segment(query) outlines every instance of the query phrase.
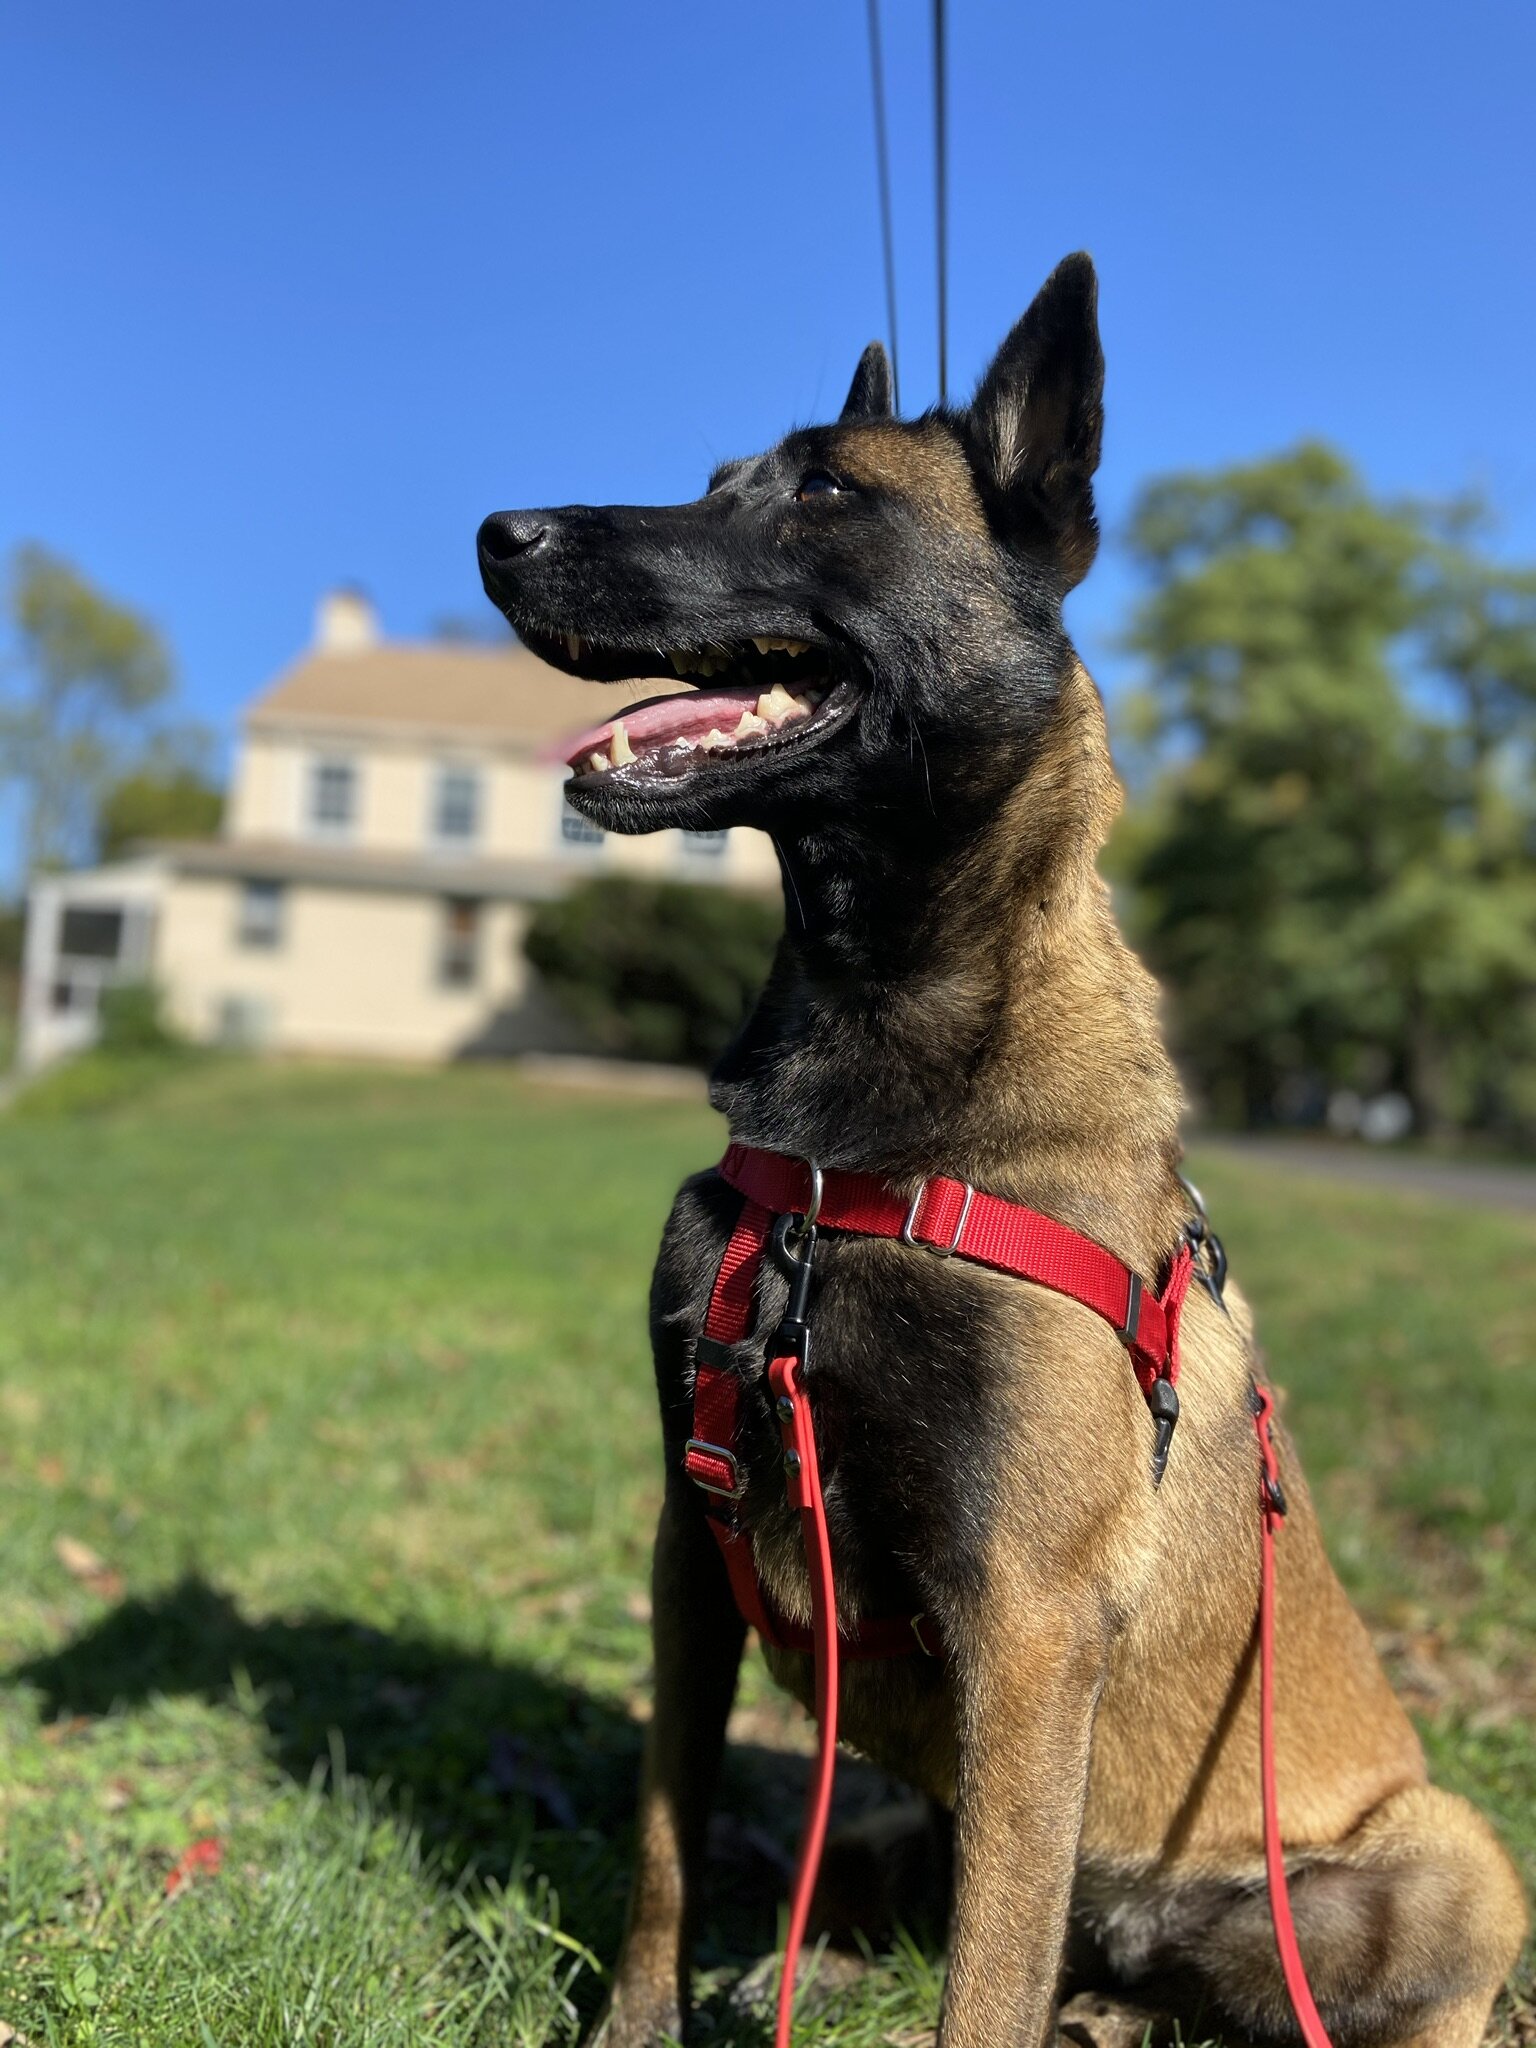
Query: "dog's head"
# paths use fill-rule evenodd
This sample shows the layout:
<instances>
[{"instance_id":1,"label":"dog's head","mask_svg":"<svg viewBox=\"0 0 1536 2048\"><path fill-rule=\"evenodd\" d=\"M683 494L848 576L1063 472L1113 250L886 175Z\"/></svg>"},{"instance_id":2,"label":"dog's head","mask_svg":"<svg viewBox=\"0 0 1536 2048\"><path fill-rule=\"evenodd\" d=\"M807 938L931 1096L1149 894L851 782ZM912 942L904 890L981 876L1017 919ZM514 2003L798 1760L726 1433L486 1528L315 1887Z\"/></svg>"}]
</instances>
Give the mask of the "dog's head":
<instances>
[{"instance_id":1,"label":"dog's head","mask_svg":"<svg viewBox=\"0 0 1536 2048\"><path fill-rule=\"evenodd\" d=\"M605 828L626 832L754 824L779 833L885 797L897 818L914 795L925 808L998 792L1022 772L1067 663L1060 602L1091 564L1098 540L1091 486L1100 451L1103 373L1092 262L1080 254L1061 263L1000 349L968 408L895 420L887 358L878 342L865 350L837 424L796 430L764 455L721 465L701 500L675 507L579 507L493 514L479 529L479 558L486 591L528 645L558 669L590 679L685 678L695 689L642 702L572 744L569 801Z\"/></svg>"}]
</instances>

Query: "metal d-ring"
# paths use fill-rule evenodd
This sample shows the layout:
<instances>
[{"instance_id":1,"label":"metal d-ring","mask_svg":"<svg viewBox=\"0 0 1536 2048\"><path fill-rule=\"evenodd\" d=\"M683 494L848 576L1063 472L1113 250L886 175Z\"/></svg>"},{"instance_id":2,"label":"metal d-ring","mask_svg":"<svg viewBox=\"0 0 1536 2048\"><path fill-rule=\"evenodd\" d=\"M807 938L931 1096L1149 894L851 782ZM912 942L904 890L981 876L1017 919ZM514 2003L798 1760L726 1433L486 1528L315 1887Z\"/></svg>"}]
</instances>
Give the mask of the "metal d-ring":
<instances>
[{"instance_id":1,"label":"metal d-ring","mask_svg":"<svg viewBox=\"0 0 1536 2048\"><path fill-rule=\"evenodd\" d=\"M807 1165L811 1178L811 1199L804 1214L792 1217L786 1235L786 1241L792 1240L797 1244L803 1240L808 1232L814 1232L821 1209L824 1185L822 1169L813 1161L807 1161Z\"/></svg>"}]
</instances>

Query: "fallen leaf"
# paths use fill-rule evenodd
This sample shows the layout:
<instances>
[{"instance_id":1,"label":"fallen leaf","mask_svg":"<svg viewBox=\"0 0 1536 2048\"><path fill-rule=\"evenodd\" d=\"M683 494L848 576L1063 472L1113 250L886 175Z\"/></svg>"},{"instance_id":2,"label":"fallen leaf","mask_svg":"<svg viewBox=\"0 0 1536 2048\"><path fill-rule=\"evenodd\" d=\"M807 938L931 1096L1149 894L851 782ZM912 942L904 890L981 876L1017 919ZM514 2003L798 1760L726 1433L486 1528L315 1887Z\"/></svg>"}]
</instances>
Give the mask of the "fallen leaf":
<instances>
[{"instance_id":1,"label":"fallen leaf","mask_svg":"<svg viewBox=\"0 0 1536 2048\"><path fill-rule=\"evenodd\" d=\"M107 1569L104 1560L89 1546L66 1534L56 1538L53 1547L56 1558L74 1578L86 1580L98 1575Z\"/></svg>"},{"instance_id":2,"label":"fallen leaf","mask_svg":"<svg viewBox=\"0 0 1536 2048\"><path fill-rule=\"evenodd\" d=\"M173 1896L197 1874L213 1875L221 1868L223 1857L223 1844L219 1837L207 1837L194 1842L183 1853L166 1877L164 1888L167 1896Z\"/></svg>"},{"instance_id":3,"label":"fallen leaf","mask_svg":"<svg viewBox=\"0 0 1536 2048\"><path fill-rule=\"evenodd\" d=\"M62 1534L55 1539L53 1547L55 1557L69 1575L103 1598L114 1599L121 1595L124 1583L120 1574L110 1566L88 1545L67 1534Z\"/></svg>"},{"instance_id":4,"label":"fallen leaf","mask_svg":"<svg viewBox=\"0 0 1536 2048\"><path fill-rule=\"evenodd\" d=\"M71 1739L92 1725L90 1716L75 1715L45 1725L39 1730L42 1741L50 1746L56 1746Z\"/></svg>"},{"instance_id":5,"label":"fallen leaf","mask_svg":"<svg viewBox=\"0 0 1536 2048\"><path fill-rule=\"evenodd\" d=\"M7 2023L0 2021L0 2048L31 2048L31 2044L26 2037Z\"/></svg>"}]
</instances>

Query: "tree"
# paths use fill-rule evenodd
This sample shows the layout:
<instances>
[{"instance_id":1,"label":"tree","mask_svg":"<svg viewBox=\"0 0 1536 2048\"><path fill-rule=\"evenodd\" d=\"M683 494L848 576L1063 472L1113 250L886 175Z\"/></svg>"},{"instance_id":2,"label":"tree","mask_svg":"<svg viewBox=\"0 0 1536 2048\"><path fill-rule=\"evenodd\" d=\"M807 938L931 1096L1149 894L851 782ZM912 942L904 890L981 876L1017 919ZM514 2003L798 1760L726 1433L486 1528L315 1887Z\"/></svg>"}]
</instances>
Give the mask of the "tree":
<instances>
[{"instance_id":1,"label":"tree","mask_svg":"<svg viewBox=\"0 0 1536 2048\"><path fill-rule=\"evenodd\" d=\"M143 766L107 787L99 803L96 832L98 857L106 862L120 857L137 842L204 838L218 831L223 813L223 793L191 766Z\"/></svg>"},{"instance_id":2,"label":"tree","mask_svg":"<svg viewBox=\"0 0 1536 2048\"><path fill-rule=\"evenodd\" d=\"M602 1049L627 1057L710 1066L742 1024L767 977L783 921L780 904L701 885L616 877L595 878L537 909L525 937L525 953L569 1014Z\"/></svg>"},{"instance_id":3,"label":"tree","mask_svg":"<svg viewBox=\"0 0 1536 2048\"><path fill-rule=\"evenodd\" d=\"M120 766L147 714L169 696L173 666L157 630L136 612L101 593L70 564L37 544L18 547L11 562L7 607L19 655L8 665L0 698L0 777L16 786L21 794L23 855L27 872L61 864L84 853L89 845L99 793Z\"/></svg>"},{"instance_id":4,"label":"tree","mask_svg":"<svg viewBox=\"0 0 1536 2048\"><path fill-rule=\"evenodd\" d=\"M1160 769L1118 852L1141 939L1173 990L1177 1041L1210 1111L1229 1121L1259 1122L1321 1102L1333 1087L1401 1088L1427 1128L1450 1121L1515 1128L1535 1113L1536 900L1530 856L1536 844L1536 591L1527 577L1492 566L1475 546L1476 507L1390 504L1376 500L1339 454L1307 444L1270 461L1154 483L1132 518L1131 545L1152 583L1129 637L1151 668L1143 715Z\"/></svg>"}]
</instances>

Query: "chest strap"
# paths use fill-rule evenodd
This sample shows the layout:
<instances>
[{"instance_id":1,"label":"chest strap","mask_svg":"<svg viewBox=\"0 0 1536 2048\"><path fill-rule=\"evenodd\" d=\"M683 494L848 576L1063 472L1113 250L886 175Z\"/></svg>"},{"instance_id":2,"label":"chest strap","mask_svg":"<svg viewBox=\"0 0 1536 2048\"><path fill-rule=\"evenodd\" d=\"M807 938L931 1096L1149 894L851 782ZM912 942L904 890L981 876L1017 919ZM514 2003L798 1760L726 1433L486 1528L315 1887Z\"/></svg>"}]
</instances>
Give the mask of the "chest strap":
<instances>
[{"instance_id":1,"label":"chest strap","mask_svg":"<svg viewBox=\"0 0 1536 2048\"><path fill-rule=\"evenodd\" d=\"M821 1229L896 1240L941 1258L957 1257L1046 1287L1081 1303L1112 1325L1158 1425L1152 1476L1160 1478L1177 1413L1178 1327L1195 1260L1191 1245L1180 1244L1160 1295L1104 1247L1036 1211L940 1176L926 1181L910 1201L874 1175L834 1169L823 1173L785 1156L733 1143L718 1168L723 1179L745 1199L714 1281L703 1334L697 1342L692 1432L685 1454L685 1472L710 1497L709 1516L742 1617L773 1647L810 1651L813 1631L776 1615L758 1578L750 1538L739 1528L738 1509L747 1484L739 1447L742 1386L730 1350L749 1336L754 1319L754 1289L776 1216L807 1216ZM884 1658L917 1652L938 1656L942 1647L931 1619L922 1614L866 1619L840 1637L845 1658Z\"/></svg>"}]
</instances>

